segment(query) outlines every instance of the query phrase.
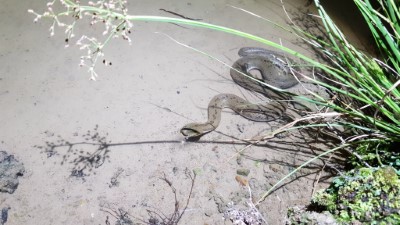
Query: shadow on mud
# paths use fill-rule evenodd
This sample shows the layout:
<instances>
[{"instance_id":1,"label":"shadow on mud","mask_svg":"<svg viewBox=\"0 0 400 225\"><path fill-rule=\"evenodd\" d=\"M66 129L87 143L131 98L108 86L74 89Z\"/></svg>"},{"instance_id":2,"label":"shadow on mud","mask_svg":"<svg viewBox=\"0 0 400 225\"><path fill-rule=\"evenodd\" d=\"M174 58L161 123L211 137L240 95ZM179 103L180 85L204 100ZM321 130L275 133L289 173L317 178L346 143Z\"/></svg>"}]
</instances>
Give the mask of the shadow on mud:
<instances>
[{"instance_id":1,"label":"shadow on mud","mask_svg":"<svg viewBox=\"0 0 400 225\"><path fill-rule=\"evenodd\" d=\"M107 139L108 133L102 134L99 130L98 124L93 130L88 130L85 134L81 135L75 133L73 139L82 140L73 142L58 135L54 141L46 141L43 146L34 146L49 158L55 156L62 156L61 165L68 164L73 165L70 172L70 176L80 178L88 176L92 174L96 174L95 170L100 167L106 162L110 162L110 157L109 155L111 147L153 144L182 143L182 140L155 140L117 143L113 143ZM232 141L214 141L200 140L195 143L204 144L246 146L251 145L261 147L266 147L266 149L300 156L305 159L309 159L326 150L326 146L319 148L312 144L321 141L314 138L310 138L308 134L297 134L298 137L291 139L286 138L282 139L277 138L269 140L265 143L261 144L252 144L237 139ZM333 165L337 166L343 164L343 156L337 155L331 155L331 156L320 158L318 163L311 163L303 168L315 171L310 174L323 170L331 175L336 174L337 169ZM276 164L296 168L302 160L298 162L294 162L274 160L268 160L268 158L256 158L243 152L239 156L253 161L270 164ZM323 162L324 166L321 166L321 161ZM330 161L328 163L323 161Z\"/></svg>"},{"instance_id":2,"label":"shadow on mud","mask_svg":"<svg viewBox=\"0 0 400 225\"><path fill-rule=\"evenodd\" d=\"M100 134L98 130L97 124L93 130L89 130L78 138L84 141L77 142L73 142L66 140L58 134L56 141L46 141L44 146L33 146L36 148L40 149L42 153L46 154L48 158L62 155L61 166L68 163L73 165L70 176L77 177L83 177L88 176L93 173L95 174L94 169L98 168L104 164L107 159L109 162L109 148L112 144L107 139L108 134ZM80 136L76 132L73 136Z\"/></svg>"},{"instance_id":3,"label":"shadow on mud","mask_svg":"<svg viewBox=\"0 0 400 225\"><path fill-rule=\"evenodd\" d=\"M155 207L146 207L146 209L148 216L147 218L140 218L136 216L131 214L127 211L121 207L113 205L114 204L105 203L100 206L102 211L107 213L106 220L106 225L111 225L110 219L109 215L114 218L115 224L124 225L142 224L157 225L174 225L178 224L182 217L186 212L191 199L196 178L196 173L191 171L186 168L185 173L186 177L191 181L189 192L185 200L179 200L177 195L178 190L174 187L173 182L164 174L159 179L169 187L174 197L174 208L173 213L167 214L160 209ZM135 223L132 221L138 221L141 223ZM179 186L182 187L181 183Z\"/></svg>"}]
</instances>

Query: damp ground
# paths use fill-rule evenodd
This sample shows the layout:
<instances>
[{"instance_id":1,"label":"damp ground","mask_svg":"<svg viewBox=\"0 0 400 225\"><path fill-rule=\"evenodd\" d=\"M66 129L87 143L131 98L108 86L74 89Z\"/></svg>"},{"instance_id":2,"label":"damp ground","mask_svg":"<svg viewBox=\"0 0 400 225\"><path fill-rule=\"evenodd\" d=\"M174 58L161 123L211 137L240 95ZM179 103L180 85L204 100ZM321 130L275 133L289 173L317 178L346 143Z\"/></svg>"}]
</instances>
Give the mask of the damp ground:
<instances>
[{"instance_id":1,"label":"damp ground","mask_svg":"<svg viewBox=\"0 0 400 225\"><path fill-rule=\"evenodd\" d=\"M249 192L240 183L248 182L252 192L252 200L257 200L279 180L298 166L329 147L327 140L300 131L272 139L263 145L247 147L246 143L239 141L274 129L282 125L279 121L267 124L249 121L226 110L217 131L204 136L199 142L185 142L178 130L187 123L206 120L208 103L212 97L220 93L233 93L254 100L258 97L234 84L230 78L228 68L211 59L179 45L157 32L168 34L179 41L199 49L229 64L238 58L237 52L241 47L250 46L264 47L259 43L223 33L197 28L150 22L134 22L131 47L127 42L114 40L105 49L106 58L113 66L98 65L96 70L100 77L96 82L89 80L90 75L78 66L81 53L76 47L64 48L64 32L60 30L50 39L48 30L52 22L44 20L35 25L28 9L43 10L46 3L4 0L0 9L0 110L0 150L12 155L24 165L25 170L14 193L0 193L0 209L7 209L7 225L28 224L123 224L148 223L179 218L181 224L231 224L230 219L224 219L224 213L239 209L248 210ZM237 10L228 5L233 5L251 11L279 24L288 25L288 20L279 0L257 1L129 1L130 14L169 16L173 15L161 9L261 36L312 57L314 52L292 35L267 22ZM308 203L313 192L325 186L332 174L327 165L341 159L335 156L329 159L316 161L291 177L260 204L258 210L270 224L284 224L287 208ZM298 16L314 9L305 0L285 2L286 12ZM83 26L76 33L92 32ZM363 44L356 34L351 39ZM236 153L246 147L241 154Z\"/></svg>"}]
</instances>

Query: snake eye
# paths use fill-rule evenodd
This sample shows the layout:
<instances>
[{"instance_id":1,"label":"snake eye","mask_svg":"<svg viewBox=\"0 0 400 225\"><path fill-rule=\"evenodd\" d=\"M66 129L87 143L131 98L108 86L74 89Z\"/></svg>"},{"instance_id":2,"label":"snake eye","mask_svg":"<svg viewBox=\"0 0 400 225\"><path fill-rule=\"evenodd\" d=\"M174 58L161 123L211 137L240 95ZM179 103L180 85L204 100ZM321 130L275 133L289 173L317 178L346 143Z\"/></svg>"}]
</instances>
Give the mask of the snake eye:
<instances>
[{"instance_id":1,"label":"snake eye","mask_svg":"<svg viewBox=\"0 0 400 225\"><path fill-rule=\"evenodd\" d=\"M183 136L185 136L186 139L196 137L200 135L201 134L197 131L193 129L187 128L182 128L180 131Z\"/></svg>"}]
</instances>

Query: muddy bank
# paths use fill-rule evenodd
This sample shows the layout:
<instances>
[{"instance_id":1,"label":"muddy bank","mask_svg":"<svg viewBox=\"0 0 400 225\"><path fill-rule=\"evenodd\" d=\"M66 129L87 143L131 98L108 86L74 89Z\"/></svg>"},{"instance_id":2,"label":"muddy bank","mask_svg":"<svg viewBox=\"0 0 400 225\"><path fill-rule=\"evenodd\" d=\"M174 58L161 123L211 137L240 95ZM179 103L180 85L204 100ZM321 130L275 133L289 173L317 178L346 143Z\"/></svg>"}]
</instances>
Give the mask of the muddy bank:
<instances>
[{"instance_id":1,"label":"muddy bank","mask_svg":"<svg viewBox=\"0 0 400 225\"><path fill-rule=\"evenodd\" d=\"M258 199L273 185L296 167L326 148L317 142L327 142L303 132L292 133L280 138L276 138L263 145L247 147L242 153L238 154L247 144L232 138L245 139L280 126L280 122L258 123L250 121L226 111L217 132L210 133L194 144L185 142L178 129L189 122L206 120L207 114L206 106L212 97L220 93L233 93L258 102L260 97L240 88L230 80L229 69L219 63L182 46L155 32L161 32L216 57L230 65L238 58L237 49L246 46L262 46L255 42L223 33L197 28L146 22L135 23L132 35L132 45L117 39L105 48L106 59L112 62L112 66L97 65L99 79L95 82L89 80L90 75L78 66L81 53L77 48L64 49L64 30L56 30L55 37L49 38L50 20L32 24L33 18L27 13L27 9L44 10L45 4L38 2L20 2L5 0L0 10L2 33L0 37L0 106L1 110L0 147L17 156L24 165L26 171L14 194L0 193L0 209L10 206L6 225L27 224L112 224L145 221L152 219L147 210L165 214L168 218L176 212L176 200L181 211L190 195L190 202L181 219L181 224L230 224L230 220L222 220L227 209L246 209L250 194L235 178L239 175L248 181L254 199ZM263 16L279 24L284 24L288 21L278 0L263 1L194 1L188 2L166 1L130 1L129 9L130 14L174 16L158 9L165 9L186 16L256 34L306 54L313 55L312 51L303 45L292 35L278 29L273 25L227 6L234 5ZM302 170L269 196L260 206L259 211L270 224L284 224L288 206L306 204L314 191L324 185L332 171L322 171L325 160L320 160ZM304 0L285 2L286 9L291 13L298 13L310 9ZM76 30L76 35L90 30L83 25ZM197 174L192 191L192 180L186 171ZM176 199L173 190L171 185L176 189Z\"/></svg>"}]
</instances>

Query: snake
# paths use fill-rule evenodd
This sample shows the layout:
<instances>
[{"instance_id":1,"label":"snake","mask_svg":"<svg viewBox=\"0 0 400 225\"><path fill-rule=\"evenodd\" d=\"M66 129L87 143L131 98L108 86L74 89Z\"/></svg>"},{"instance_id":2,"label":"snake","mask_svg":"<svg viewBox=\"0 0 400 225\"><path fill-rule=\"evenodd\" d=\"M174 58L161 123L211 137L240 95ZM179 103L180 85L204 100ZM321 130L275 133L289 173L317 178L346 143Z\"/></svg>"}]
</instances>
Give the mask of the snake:
<instances>
[{"instance_id":1,"label":"snake","mask_svg":"<svg viewBox=\"0 0 400 225\"><path fill-rule=\"evenodd\" d=\"M197 139L204 135L216 129L221 121L221 113L223 108L229 108L241 116L252 121L263 122L270 122L282 118L287 108L287 103L290 97L287 93L275 90L263 84L264 82L271 86L281 89L287 89L300 83L290 72L287 62L293 63L293 61L285 57L280 53L262 48L252 47L244 47L239 50L238 54L240 58L234 62L230 70L230 75L233 81L240 86L250 91L257 92L273 100L267 103L259 104L252 103L236 95L227 93L218 94L212 98L208 105L208 121L201 123L199 122L189 123L182 127L180 131L183 136L187 139ZM262 79L257 78L249 72L257 69L261 75Z\"/></svg>"}]
</instances>

